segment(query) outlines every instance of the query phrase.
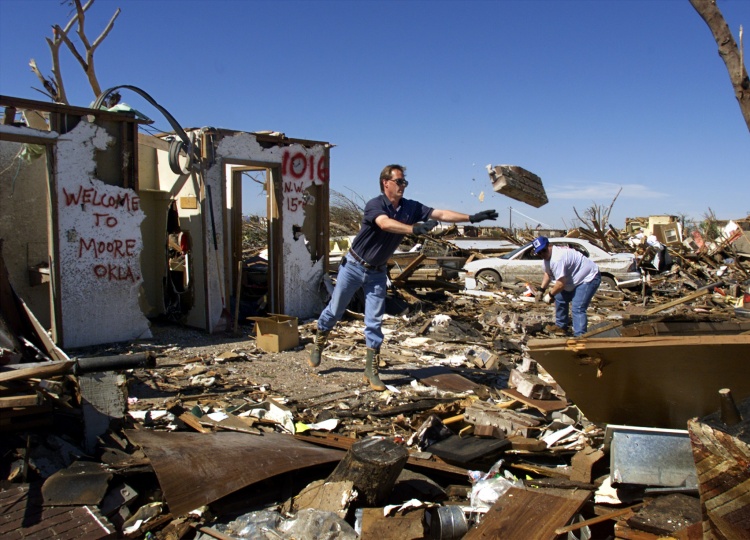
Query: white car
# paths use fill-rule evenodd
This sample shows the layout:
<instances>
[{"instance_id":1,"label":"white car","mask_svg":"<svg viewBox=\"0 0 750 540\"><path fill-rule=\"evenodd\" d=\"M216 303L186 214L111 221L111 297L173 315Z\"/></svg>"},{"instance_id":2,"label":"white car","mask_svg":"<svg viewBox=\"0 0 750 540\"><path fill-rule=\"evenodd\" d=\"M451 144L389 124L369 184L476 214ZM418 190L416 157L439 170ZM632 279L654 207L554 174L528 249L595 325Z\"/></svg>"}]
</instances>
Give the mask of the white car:
<instances>
[{"instance_id":1,"label":"white car","mask_svg":"<svg viewBox=\"0 0 750 540\"><path fill-rule=\"evenodd\" d=\"M543 275L543 263L541 257L535 254L531 242L499 257L474 260L464 265L460 275L467 289L490 290L498 288L501 282L511 285L520 282L540 286ZM631 253L609 253L586 240L574 238L549 238L549 242L554 245L575 249L587 256L598 265L602 276L601 289L631 288L641 285L641 274L637 267L635 256Z\"/></svg>"}]
</instances>

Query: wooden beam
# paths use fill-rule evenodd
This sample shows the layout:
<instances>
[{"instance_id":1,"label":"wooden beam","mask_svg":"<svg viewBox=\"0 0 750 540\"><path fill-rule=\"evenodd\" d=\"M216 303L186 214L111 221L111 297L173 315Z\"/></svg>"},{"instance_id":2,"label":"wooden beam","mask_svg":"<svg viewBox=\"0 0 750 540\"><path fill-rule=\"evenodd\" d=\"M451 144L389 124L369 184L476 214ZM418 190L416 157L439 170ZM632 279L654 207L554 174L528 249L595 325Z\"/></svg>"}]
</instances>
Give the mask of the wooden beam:
<instances>
[{"instance_id":1,"label":"wooden beam","mask_svg":"<svg viewBox=\"0 0 750 540\"><path fill-rule=\"evenodd\" d=\"M15 380L24 380L34 378L42 379L70 373L74 371L75 361L65 361L42 363L37 364L32 367L27 367L16 369L11 369L0 372L0 382Z\"/></svg>"},{"instance_id":2,"label":"wooden beam","mask_svg":"<svg viewBox=\"0 0 750 540\"><path fill-rule=\"evenodd\" d=\"M426 257L425 253L421 253L395 278L391 280L394 282L402 282L409 278L409 276L413 274L422 263Z\"/></svg>"},{"instance_id":3,"label":"wooden beam","mask_svg":"<svg viewBox=\"0 0 750 540\"><path fill-rule=\"evenodd\" d=\"M661 311L696 299L709 293L709 289L702 289L694 292L686 296L657 306L648 310L643 314L648 315L652 315Z\"/></svg>"},{"instance_id":4,"label":"wooden beam","mask_svg":"<svg viewBox=\"0 0 750 540\"><path fill-rule=\"evenodd\" d=\"M0 409L22 407L28 407L40 404L40 400L37 394L31 395L9 396L4 397L0 397Z\"/></svg>"}]
</instances>

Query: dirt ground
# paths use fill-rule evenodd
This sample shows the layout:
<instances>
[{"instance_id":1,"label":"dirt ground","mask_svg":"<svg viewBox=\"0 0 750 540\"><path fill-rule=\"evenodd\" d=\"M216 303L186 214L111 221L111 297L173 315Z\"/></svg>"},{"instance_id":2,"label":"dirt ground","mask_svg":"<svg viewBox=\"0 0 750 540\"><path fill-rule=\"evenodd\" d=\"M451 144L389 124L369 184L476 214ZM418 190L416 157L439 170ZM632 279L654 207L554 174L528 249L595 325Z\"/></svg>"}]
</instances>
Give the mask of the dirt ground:
<instances>
[{"instance_id":1,"label":"dirt ground","mask_svg":"<svg viewBox=\"0 0 750 540\"><path fill-rule=\"evenodd\" d=\"M187 399L199 396L214 397L226 400L235 397L270 397L288 404L298 415L312 405L349 403L365 408L374 401L391 402L400 390L414 397L414 370L443 365L460 369L462 375L477 383L498 389L507 384L507 371L502 375L502 366L521 361L524 333L511 330L539 329L551 314L548 306L534 305L522 306L526 313L513 314L501 305L477 299L450 298L438 303L423 304L404 316L386 316L383 327L385 339L381 352L381 378L390 390L384 394L371 390L363 377L366 350L362 322L356 314L348 314L332 332L320 366L312 369L308 364L315 328L315 319L299 321L299 345L294 349L276 353L263 351L256 344L253 324L242 324L237 333L229 331L212 335L183 326L154 323L151 328L153 337L135 342L113 345L105 349L74 351L70 356L121 354L151 351L156 355L156 369L135 369L129 378L130 410L160 409L176 399ZM491 350L503 359L496 370L480 370L467 359L467 352L479 348ZM509 319L508 332L500 332L498 320ZM305 418L313 421L320 410L316 410Z\"/></svg>"}]
</instances>

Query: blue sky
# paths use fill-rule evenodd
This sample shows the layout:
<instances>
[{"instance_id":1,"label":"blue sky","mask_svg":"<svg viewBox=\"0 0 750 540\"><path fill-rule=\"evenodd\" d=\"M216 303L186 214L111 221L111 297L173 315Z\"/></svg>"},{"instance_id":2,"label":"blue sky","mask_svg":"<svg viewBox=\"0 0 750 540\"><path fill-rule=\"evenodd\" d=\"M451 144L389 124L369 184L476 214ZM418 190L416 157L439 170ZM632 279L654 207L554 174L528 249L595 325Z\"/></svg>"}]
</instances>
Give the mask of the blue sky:
<instances>
[{"instance_id":1,"label":"blue sky","mask_svg":"<svg viewBox=\"0 0 750 540\"><path fill-rule=\"evenodd\" d=\"M698 220L711 208L719 219L740 218L750 213L750 137L711 32L687 0L587 0L405 1L98 0L85 17L88 39L96 38L119 6L122 10L112 31L95 53L96 70L103 89L128 83L147 91L185 127L217 127L245 131L276 130L290 137L331 142L331 188L354 198L368 199L378 193L378 174L384 165L395 162L407 165L408 196L434 207L473 212L494 207L500 214L499 225L528 225L571 226L579 213L592 205L608 206L621 187L610 217L614 227L623 227L625 217L681 213ZM66 25L71 12L60 0L0 0L0 94L44 100L27 62L34 57L44 73L50 73L50 53L45 40L54 24ZM551 202L538 209L493 192L485 165L514 164L540 175ZM63 50L63 72L71 104L87 106L95 99L79 65ZM740 25L750 32L750 0L717 0L720 8L737 41ZM167 121L136 94L124 92L122 100L154 119L156 129L170 130Z\"/></svg>"}]
</instances>

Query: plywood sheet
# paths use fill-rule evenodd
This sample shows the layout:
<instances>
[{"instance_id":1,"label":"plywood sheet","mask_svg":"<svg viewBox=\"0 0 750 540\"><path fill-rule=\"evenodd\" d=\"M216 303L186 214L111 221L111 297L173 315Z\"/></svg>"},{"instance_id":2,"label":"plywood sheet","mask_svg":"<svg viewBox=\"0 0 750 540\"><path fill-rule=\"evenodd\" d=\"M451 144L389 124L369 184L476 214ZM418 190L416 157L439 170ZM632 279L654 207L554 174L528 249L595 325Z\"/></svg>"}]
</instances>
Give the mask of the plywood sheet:
<instances>
[{"instance_id":1,"label":"plywood sheet","mask_svg":"<svg viewBox=\"0 0 750 540\"><path fill-rule=\"evenodd\" d=\"M529 490L511 487L491 508L477 527L470 529L463 540L501 539L506 540L548 540L556 537L555 529L566 525L579 510L590 496L589 491L571 491L563 497L539 490Z\"/></svg>"}]
</instances>

